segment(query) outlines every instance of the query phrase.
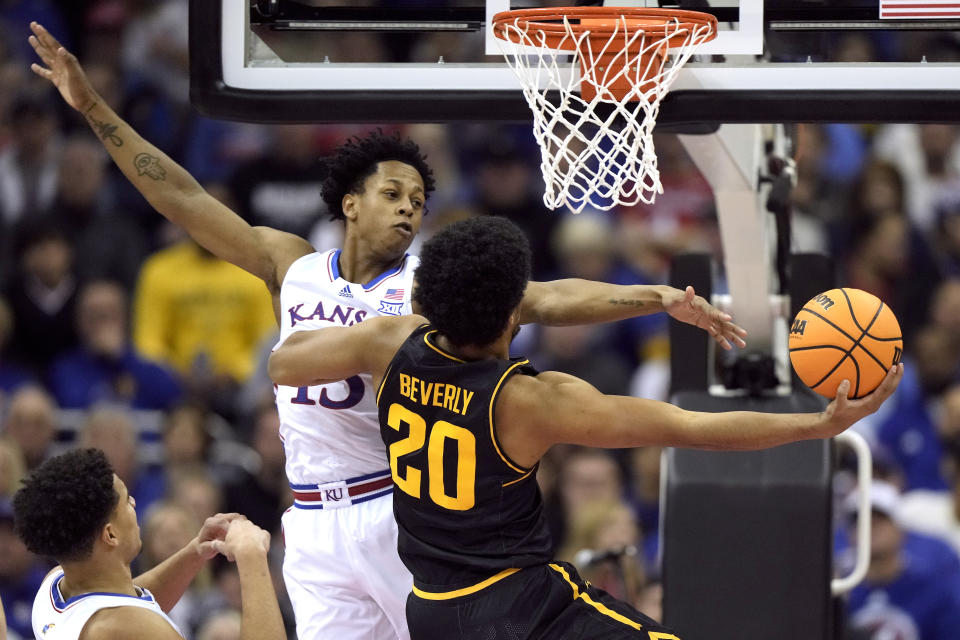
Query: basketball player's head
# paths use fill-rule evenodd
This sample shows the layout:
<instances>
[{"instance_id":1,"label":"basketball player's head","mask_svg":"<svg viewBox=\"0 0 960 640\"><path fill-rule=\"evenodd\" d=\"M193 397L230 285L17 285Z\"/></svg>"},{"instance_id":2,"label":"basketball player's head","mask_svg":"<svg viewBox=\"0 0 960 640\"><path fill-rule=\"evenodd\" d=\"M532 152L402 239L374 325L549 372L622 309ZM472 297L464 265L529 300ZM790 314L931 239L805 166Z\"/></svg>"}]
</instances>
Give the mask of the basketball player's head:
<instances>
[{"instance_id":1,"label":"basketball player's head","mask_svg":"<svg viewBox=\"0 0 960 640\"><path fill-rule=\"evenodd\" d=\"M133 560L140 548L140 538L133 501L122 481L117 477L102 451L95 449L77 449L45 461L26 481L14 497L15 530L29 550L38 555L55 559L59 563L76 563L89 559L97 547L115 553L125 564Z\"/></svg>"},{"instance_id":2,"label":"basketball player's head","mask_svg":"<svg viewBox=\"0 0 960 640\"><path fill-rule=\"evenodd\" d=\"M531 258L529 244L524 234L515 224L504 218L483 216L454 223L444 228L425 243L421 252L421 261L416 273L417 284L412 298L420 307L422 313L454 345L486 346L497 340L507 328L515 329L517 316L513 314L518 308L529 279Z\"/></svg>"},{"instance_id":3,"label":"basketball player's head","mask_svg":"<svg viewBox=\"0 0 960 640\"><path fill-rule=\"evenodd\" d=\"M426 198L434 189L433 174L418 146L412 141L396 135L385 135L379 130L362 137L356 136L349 139L326 161L327 175L322 185L323 197L333 219L343 219L347 224L347 234L356 233L375 255L383 253L386 258L392 253L403 254L419 230Z\"/></svg>"}]
</instances>

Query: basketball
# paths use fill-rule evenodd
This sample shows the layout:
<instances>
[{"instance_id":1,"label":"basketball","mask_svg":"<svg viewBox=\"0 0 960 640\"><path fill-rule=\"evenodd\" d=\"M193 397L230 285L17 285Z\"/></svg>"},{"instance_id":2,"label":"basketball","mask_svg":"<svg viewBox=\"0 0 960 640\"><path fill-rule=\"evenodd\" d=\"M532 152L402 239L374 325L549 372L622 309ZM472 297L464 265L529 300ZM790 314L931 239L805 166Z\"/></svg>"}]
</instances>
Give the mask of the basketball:
<instances>
[{"instance_id":1,"label":"basketball","mask_svg":"<svg viewBox=\"0 0 960 640\"><path fill-rule=\"evenodd\" d=\"M860 289L842 288L824 292L809 300L798 313L790 329L789 348L791 363L799 378L815 392L830 399L835 397L840 382L847 378L850 382L849 398L860 398L870 393L880 384L890 367L900 362L902 355L902 336L900 326L892 310L877 297Z\"/></svg>"}]
</instances>

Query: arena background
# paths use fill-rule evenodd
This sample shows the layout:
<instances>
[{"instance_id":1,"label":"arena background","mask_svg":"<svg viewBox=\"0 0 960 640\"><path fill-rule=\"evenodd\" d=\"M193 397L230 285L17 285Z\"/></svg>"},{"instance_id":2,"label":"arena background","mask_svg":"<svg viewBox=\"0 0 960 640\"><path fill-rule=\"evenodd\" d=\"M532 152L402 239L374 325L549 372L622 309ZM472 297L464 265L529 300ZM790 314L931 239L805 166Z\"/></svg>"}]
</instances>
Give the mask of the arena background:
<instances>
[{"instance_id":1,"label":"arena background","mask_svg":"<svg viewBox=\"0 0 960 640\"><path fill-rule=\"evenodd\" d=\"M189 103L187 0L0 0L0 590L11 638L29 638L31 602L48 565L29 554L13 535L10 499L22 476L50 455L78 445L102 447L136 499L145 545L135 569L148 569L188 541L207 514L238 510L274 533L273 567L291 638L294 628L279 572L282 549L279 517L290 502L265 359L276 337L267 291L252 277L207 256L147 205L115 168L86 124L29 71L28 21L38 20L79 56L97 89L118 113L248 221L298 233L323 250L339 243L342 223L329 221L320 194L320 159L347 137L377 126L413 137L426 151L438 181L418 243L448 222L470 216L504 215L527 231L534 250L534 279L576 277L622 283L668 283L671 257L683 252L707 252L722 260L713 193L675 134L655 135L664 191L655 204L573 215L543 207L538 151L527 124L464 123L440 124L259 125L204 118ZM955 639L960 605L960 217L960 128L952 124L820 124L798 125L794 140L797 182L790 195L793 249L832 255L840 284L873 292L895 309L903 330L907 376L883 411L857 427L873 446L876 475L897 489L877 493L873 510L900 531L888 553L924 569L906 594L891 590L885 599L855 593L843 624L848 638ZM540 475L560 558L576 561L580 550L628 549L622 563L600 562L583 568L589 579L658 618L660 605L658 547L660 450L652 448L610 452L556 447L543 462ZM667 320L655 316L594 327L524 328L513 347L541 368L580 375L604 392L667 399L670 376ZM176 620L201 640L238 638L239 585L232 565L219 562L204 573L173 612ZM837 34L829 47L837 61L918 48L911 34ZM836 565L848 561L846 494L853 480L843 464L836 480ZM350 50L414 56L381 35L351 34ZM960 60L960 39L950 32L927 44L943 60ZM422 42L424 57L444 43Z\"/></svg>"}]
</instances>

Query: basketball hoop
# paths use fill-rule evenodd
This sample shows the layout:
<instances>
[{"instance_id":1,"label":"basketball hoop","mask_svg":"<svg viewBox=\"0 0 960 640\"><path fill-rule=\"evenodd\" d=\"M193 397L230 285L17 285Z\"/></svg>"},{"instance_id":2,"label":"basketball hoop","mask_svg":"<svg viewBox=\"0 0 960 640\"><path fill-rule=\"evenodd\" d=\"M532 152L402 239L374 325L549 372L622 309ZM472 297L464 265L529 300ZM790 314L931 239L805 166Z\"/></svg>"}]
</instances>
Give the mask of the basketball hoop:
<instances>
[{"instance_id":1,"label":"basketball hoop","mask_svg":"<svg viewBox=\"0 0 960 640\"><path fill-rule=\"evenodd\" d=\"M577 213L588 205L600 209L654 202L655 195L662 192L652 135L660 105L681 66L689 59L697 45L717 37L717 21L713 15L686 10L609 7L518 9L495 14L492 29L509 64L514 68L534 117L534 134L542 150L541 168L545 184L544 203L553 210L564 204ZM558 91L558 100L547 99L550 91ZM571 70L579 65L580 83Z\"/></svg>"}]
</instances>

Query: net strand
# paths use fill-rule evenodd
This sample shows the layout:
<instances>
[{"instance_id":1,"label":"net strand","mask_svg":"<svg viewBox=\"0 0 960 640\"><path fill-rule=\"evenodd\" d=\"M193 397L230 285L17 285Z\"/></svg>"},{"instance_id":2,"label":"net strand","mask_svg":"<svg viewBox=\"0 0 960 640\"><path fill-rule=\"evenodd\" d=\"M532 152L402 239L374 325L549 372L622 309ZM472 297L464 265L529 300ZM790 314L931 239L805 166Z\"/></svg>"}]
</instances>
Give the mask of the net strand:
<instances>
[{"instance_id":1,"label":"net strand","mask_svg":"<svg viewBox=\"0 0 960 640\"><path fill-rule=\"evenodd\" d=\"M693 53L696 45L711 38L712 30L709 24L683 23L676 19L665 20L662 28L649 26L632 30L625 16L617 16L610 38L597 47L588 29L578 32L564 15L563 24L566 34L558 41L551 42L546 31L518 18L503 25L504 33L498 40L504 55L522 85L524 96L534 115L533 133L541 148L541 169L545 183L544 204L552 210L564 205L578 213L588 206L604 210L620 205L652 204L662 189L652 135L660 105L681 68ZM580 95L581 84L591 84L597 91L593 98L585 99ZM626 94L618 98L610 87L626 85ZM572 70L582 68L582 79ZM549 99L551 93L558 98L555 103Z\"/></svg>"}]
</instances>

